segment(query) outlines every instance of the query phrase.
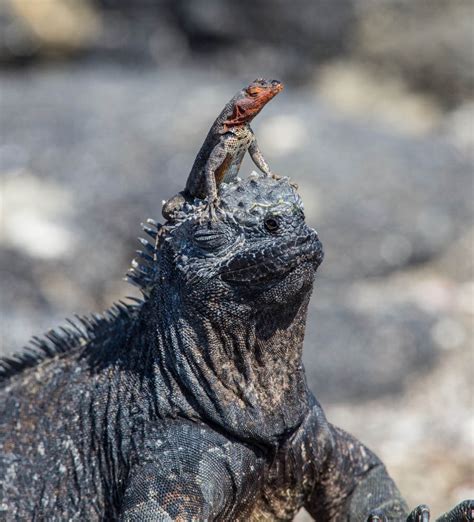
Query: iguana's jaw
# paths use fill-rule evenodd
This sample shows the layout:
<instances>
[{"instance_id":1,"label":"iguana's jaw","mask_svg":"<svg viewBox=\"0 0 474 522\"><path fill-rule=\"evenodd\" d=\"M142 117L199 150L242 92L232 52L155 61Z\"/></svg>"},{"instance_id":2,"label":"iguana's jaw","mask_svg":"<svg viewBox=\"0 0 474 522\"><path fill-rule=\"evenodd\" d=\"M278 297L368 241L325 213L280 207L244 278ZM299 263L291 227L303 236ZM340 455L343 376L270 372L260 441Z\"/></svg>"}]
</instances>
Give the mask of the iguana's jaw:
<instances>
[{"instance_id":1,"label":"iguana's jaw","mask_svg":"<svg viewBox=\"0 0 474 522\"><path fill-rule=\"evenodd\" d=\"M249 249L237 255L221 269L221 278L229 284L238 286L242 285L256 287L272 286L280 282L299 265L307 264L314 272L322 261L323 255L322 246L315 231L308 228L308 233L289 240L271 244L267 248Z\"/></svg>"}]
</instances>

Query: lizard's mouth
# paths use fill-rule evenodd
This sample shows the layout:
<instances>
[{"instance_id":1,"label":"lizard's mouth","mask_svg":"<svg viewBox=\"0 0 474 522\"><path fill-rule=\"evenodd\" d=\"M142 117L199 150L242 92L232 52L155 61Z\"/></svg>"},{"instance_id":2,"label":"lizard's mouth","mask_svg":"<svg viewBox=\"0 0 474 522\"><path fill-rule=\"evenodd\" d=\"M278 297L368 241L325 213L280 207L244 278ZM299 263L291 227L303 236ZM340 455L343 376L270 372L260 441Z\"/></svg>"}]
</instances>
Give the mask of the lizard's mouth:
<instances>
[{"instance_id":1,"label":"lizard's mouth","mask_svg":"<svg viewBox=\"0 0 474 522\"><path fill-rule=\"evenodd\" d=\"M289 241L273 243L263 248L246 250L236 255L221 269L221 278L227 282L237 284L255 284L270 283L280 279L286 274L292 271L297 267L304 264L312 265L315 270L322 261L323 257L322 245L316 233L312 231L306 236L301 236Z\"/></svg>"}]
</instances>

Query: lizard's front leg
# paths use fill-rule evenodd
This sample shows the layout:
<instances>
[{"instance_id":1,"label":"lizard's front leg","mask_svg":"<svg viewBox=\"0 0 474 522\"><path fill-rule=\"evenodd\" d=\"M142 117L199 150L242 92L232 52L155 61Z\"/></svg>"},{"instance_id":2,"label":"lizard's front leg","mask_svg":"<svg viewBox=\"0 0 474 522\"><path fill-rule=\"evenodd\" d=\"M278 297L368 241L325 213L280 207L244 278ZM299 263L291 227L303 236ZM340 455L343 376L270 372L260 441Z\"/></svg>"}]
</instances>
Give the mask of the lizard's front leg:
<instances>
[{"instance_id":1,"label":"lizard's front leg","mask_svg":"<svg viewBox=\"0 0 474 522\"><path fill-rule=\"evenodd\" d=\"M280 179L280 177L273 173L270 168L263 156L259 148L255 136L249 146L248 151L252 159L255 164L263 173L276 179Z\"/></svg>"},{"instance_id":2,"label":"lizard's front leg","mask_svg":"<svg viewBox=\"0 0 474 522\"><path fill-rule=\"evenodd\" d=\"M380 520L400 521L405 520L408 508L393 480L389 476L385 467L378 457L374 454L359 441L339 428L329 425L332 441L327 468L323 474L321 482L324 486L330 509L335 514L335 519L339 518L351 521L365 521L373 513L381 517Z\"/></svg>"}]
</instances>

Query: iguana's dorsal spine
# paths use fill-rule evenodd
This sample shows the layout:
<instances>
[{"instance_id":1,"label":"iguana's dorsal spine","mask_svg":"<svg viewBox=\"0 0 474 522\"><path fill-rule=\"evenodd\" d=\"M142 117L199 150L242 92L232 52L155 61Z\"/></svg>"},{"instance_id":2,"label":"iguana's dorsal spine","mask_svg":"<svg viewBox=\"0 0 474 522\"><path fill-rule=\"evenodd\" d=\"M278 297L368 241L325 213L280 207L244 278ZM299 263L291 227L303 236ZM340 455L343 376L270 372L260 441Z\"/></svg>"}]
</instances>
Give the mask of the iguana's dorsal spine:
<instances>
[{"instance_id":1,"label":"iguana's dorsal spine","mask_svg":"<svg viewBox=\"0 0 474 522\"><path fill-rule=\"evenodd\" d=\"M76 315L74 320L66 319L66 325L50 330L41 337L36 336L32 337L28 344L19 352L10 356L0 358L0 386L6 383L10 378L38 365L44 361L69 352L77 348L93 343L101 338L108 336L116 329L120 328L132 320L143 302L133 297L127 297L135 303L132 304L121 301L115 303L102 314L92 314L88 316L82 316Z\"/></svg>"},{"instance_id":2,"label":"iguana's dorsal spine","mask_svg":"<svg viewBox=\"0 0 474 522\"><path fill-rule=\"evenodd\" d=\"M115 303L102 314L93 314L89 316L75 316L75 320L66 319L66 325L50 330L42 337L34 336L21 351L10 356L0 357L0 385L14 376L47 360L85 345L93 343L96 339L106 335L110 335L112 329L124 326L133 316L144 301L133 297L127 297L133 304L122 301ZM141 224L143 231L154 240L150 242L143 238L138 238L144 249L137 251L138 257L132 260L132 265L126 276L127 281L140 289L145 297L149 294L157 268L154 263L156 252L159 247L158 235L163 226L150 218L145 222Z\"/></svg>"}]
</instances>

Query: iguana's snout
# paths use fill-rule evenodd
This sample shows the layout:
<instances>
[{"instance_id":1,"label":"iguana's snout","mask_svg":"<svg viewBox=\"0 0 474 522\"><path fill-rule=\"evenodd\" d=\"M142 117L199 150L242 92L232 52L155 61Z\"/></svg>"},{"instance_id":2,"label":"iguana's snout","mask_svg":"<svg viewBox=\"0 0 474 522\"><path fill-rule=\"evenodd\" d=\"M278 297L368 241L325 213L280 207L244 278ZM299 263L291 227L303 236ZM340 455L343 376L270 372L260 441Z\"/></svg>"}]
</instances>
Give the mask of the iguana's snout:
<instances>
[{"instance_id":1,"label":"iguana's snout","mask_svg":"<svg viewBox=\"0 0 474 522\"><path fill-rule=\"evenodd\" d=\"M273 240L268 240L260 245L250 243L247 248L235 255L225 267L221 276L227 282L237 284L253 284L277 282L283 279L294 270L298 268L306 270L311 279L323 258L323 250L317 234L314 230L303 224L297 227L292 227L290 219L282 220L281 226L291 228L293 233L287 235L284 231L281 237L277 237ZM265 228L268 222L274 222L274 217L265 218Z\"/></svg>"}]
</instances>

